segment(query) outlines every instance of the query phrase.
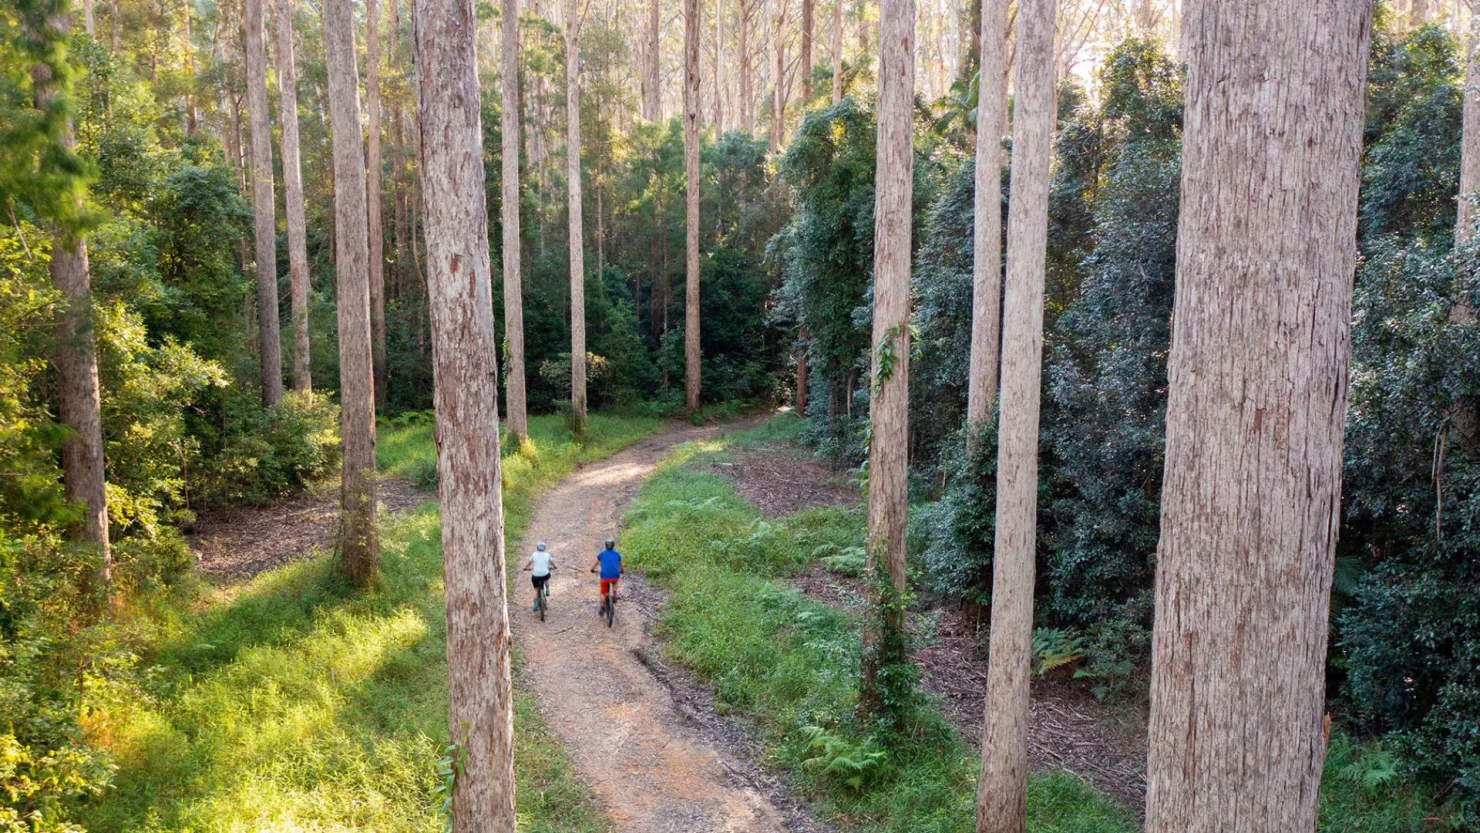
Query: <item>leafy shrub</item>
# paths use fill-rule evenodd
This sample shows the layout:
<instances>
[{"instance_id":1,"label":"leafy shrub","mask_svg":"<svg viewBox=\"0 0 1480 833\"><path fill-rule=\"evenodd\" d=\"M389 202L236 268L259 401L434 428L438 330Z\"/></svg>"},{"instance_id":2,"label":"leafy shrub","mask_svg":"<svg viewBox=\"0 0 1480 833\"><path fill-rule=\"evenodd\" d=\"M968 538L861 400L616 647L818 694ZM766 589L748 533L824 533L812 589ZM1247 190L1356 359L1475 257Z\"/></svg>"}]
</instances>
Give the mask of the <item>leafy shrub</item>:
<instances>
[{"instance_id":1,"label":"leafy shrub","mask_svg":"<svg viewBox=\"0 0 1480 833\"><path fill-rule=\"evenodd\" d=\"M912 513L910 534L912 550L920 567L920 580L927 591L946 598L961 598L984 605L990 602L995 525L995 496L997 461L996 423L995 418L977 428L978 435L974 453L966 453L965 428L954 436L941 467L947 484L940 499L917 507Z\"/></svg>"},{"instance_id":2,"label":"leafy shrub","mask_svg":"<svg viewBox=\"0 0 1480 833\"><path fill-rule=\"evenodd\" d=\"M215 458L209 471L202 473L202 495L207 502L269 504L332 472L339 462L338 407L323 394L294 392L286 395L279 405L266 411L249 409L239 417L239 421Z\"/></svg>"},{"instance_id":3,"label":"leafy shrub","mask_svg":"<svg viewBox=\"0 0 1480 833\"><path fill-rule=\"evenodd\" d=\"M1085 648L1082 637L1072 630L1055 628L1038 628L1033 631L1031 639L1031 654L1034 672L1040 676L1045 676L1057 669L1077 663L1083 659Z\"/></svg>"},{"instance_id":4,"label":"leafy shrub","mask_svg":"<svg viewBox=\"0 0 1480 833\"><path fill-rule=\"evenodd\" d=\"M871 738L855 741L832 733L819 726L803 726L801 731L809 749L815 754L802 762L803 767L838 781L850 790L859 791L888 768L888 753L878 747Z\"/></svg>"},{"instance_id":5,"label":"leafy shrub","mask_svg":"<svg viewBox=\"0 0 1480 833\"><path fill-rule=\"evenodd\" d=\"M440 481L436 461L432 460L418 460L411 464L410 473L410 478L415 484L419 490L430 493L438 490Z\"/></svg>"},{"instance_id":6,"label":"leafy shrub","mask_svg":"<svg viewBox=\"0 0 1480 833\"><path fill-rule=\"evenodd\" d=\"M111 782L113 768L107 757L86 743L80 721L82 692L75 682L78 667L105 665L117 648L99 642L99 628L82 626L97 601L80 595L81 578L98 568L96 555L84 548L66 547L54 533L46 532L19 538L9 537L0 525L0 831L22 833L62 833L76 829L66 822L78 802L102 792Z\"/></svg>"}]
</instances>

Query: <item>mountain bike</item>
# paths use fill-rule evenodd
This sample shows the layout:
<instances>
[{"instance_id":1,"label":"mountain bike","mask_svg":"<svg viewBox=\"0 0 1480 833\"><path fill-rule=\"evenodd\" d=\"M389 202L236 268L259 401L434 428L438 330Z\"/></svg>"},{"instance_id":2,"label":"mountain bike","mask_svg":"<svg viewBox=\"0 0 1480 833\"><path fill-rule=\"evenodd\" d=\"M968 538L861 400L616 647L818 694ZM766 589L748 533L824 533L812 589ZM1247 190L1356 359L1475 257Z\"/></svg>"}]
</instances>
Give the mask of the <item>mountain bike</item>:
<instances>
[{"instance_id":1,"label":"mountain bike","mask_svg":"<svg viewBox=\"0 0 1480 833\"><path fill-rule=\"evenodd\" d=\"M553 578L553 570L555 567L551 566L551 573L547 575L547 579L541 591L536 593L536 612L541 622L546 620L548 600L547 599L550 594L550 584Z\"/></svg>"},{"instance_id":2,"label":"mountain bike","mask_svg":"<svg viewBox=\"0 0 1480 833\"><path fill-rule=\"evenodd\" d=\"M606 623L609 628L613 626L616 599L614 588L612 592L602 596L599 613L605 619Z\"/></svg>"}]
</instances>

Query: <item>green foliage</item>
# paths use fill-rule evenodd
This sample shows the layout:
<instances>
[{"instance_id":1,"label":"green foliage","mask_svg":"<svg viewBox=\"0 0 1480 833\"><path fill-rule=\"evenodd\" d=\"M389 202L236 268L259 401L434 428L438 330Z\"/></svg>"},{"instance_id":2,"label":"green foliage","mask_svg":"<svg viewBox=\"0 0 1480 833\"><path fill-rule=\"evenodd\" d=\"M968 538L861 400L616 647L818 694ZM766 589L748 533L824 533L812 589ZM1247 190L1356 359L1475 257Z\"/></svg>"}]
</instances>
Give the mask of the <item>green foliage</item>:
<instances>
[{"instance_id":1,"label":"green foliage","mask_svg":"<svg viewBox=\"0 0 1480 833\"><path fill-rule=\"evenodd\" d=\"M1434 25L1419 28L1401 39L1380 29L1374 40L1368 87L1368 119L1360 212L1359 238L1365 245L1392 233L1406 238L1425 236L1444 246L1455 221L1460 155L1461 80L1456 43L1444 28Z\"/></svg>"},{"instance_id":2,"label":"green foliage","mask_svg":"<svg viewBox=\"0 0 1480 833\"><path fill-rule=\"evenodd\" d=\"M455 777L449 747L456 740L448 725L440 524L434 503L383 519L382 580L371 593L351 593L338 579L327 556L301 561L194 600L162 603L119 630L138 660L132 668L110 668L88 688L88 728L118 768L111 791L79 808L73 818L91 830L147 829L160 831L241 828L366 829L431 833L445 829L439 788ZM516 682L514 738L520 833L594 833L610 829L554 740L540 725L532 698ZM592 414L593 441L585 446L570 443L558 416L532 418L532 439L541 449L538 468L518 468L505 482L506 535L516 541L527 524L535 497L584 462L600 459L656 430L656 420ZM436 452L429 427L420 416L383 427L380 466L397 472L432 460Z\"/></svg>"},{"instance_id":3,"label":"green foliage","mask_svg":"<svg viewBox=\"0 0 1480 833\"><path fill-rule=\"evenodd\" d=\"M291 392L274 408L263 411L249 405L234 411L226 440L212 456L212 464L200 477L200 498L206 502L268 505L337 470L339 463L339 408L323 394Z\"/></svg>"},{"instance_id":4,"label":"green foliage","mask_svg":"<svg viewBox=\"0 0 1480 833\"><path fill-rule=\"evenodd\" d=\"M1395 750L1380 744L1361 746L1344 732L1335 731L1328 742L1317 833L1427 833L1473 829L1474 817L1451 803L1446 804L1441 797L1415 777Z\"/></svg>"},{"instance_id":5,"label":"green foliage","mask_svg":"<svg viewBox=\"0 0 1480 833\"><path fill-rule=\"evenodd\" d=\"M863 519L856 510L812 509L771 521L736 496L724 479L706 470L728 444L770 443L795 430L790 419L729 440L682 447L648 483L627 514L626 547L631 566L672 591L660 624L671 655L714 686L720 710L741 712L754 722L770 761L788 769L801 787L813 794L824 812L840 814L849 826L864 831L963 833L973 830L977 755L952 735L932 705L918 696L905 705L899 733L888 733L856 714L860 622L847 614L805 598L782 581L814 560L863 551ZM1127 814L1070 774L1031 775L1028 829L1034 833L1063 831L1108 833L1135 829Z\"/></svg>"},{"instance_id":6,"label":"green foliage","mask_svg":"<svg viewBox=\"0 0 1480 833\"><path fill-rule=\"evenodd\" d=\"M945 444L944 461L940 464L948 485L938 499L912 508L910 533L912 554L919 565L920 581L926 591L945 598L964 598L980 605L988 605L990 598L995 527L995 491L997 468L996 414L984 424L965 428L951 436L952 441ZM967 452L966 437L970 431L976 431L976 443L973 452Z\"/></svg>"},{"instance_id":7,"label":"green foliage","mask_svg":"<svg viewBox=\"0 0 1480 833\"><path fill-rule=\"evenodd\" d=\"M1031 655L1035 673L1042 677L1060 668L1078 663L1083 659L1085 648L1081 637L1071 630L1051 628L1038 628L1033 631L1031 639Z\"/></svg>"},{"instance_id":8,"label":"green foliage","mask_svg":"<svg viewBox=\"0 0 1480 833\"><path fill-rule=\"evenodd\" d=\"M836 780L850 790L859 791L888 768L888 752L876 747L873 741L867 739L861 743L833 734L819 726L803 726L800 733L814 756L803 760L801 766Z\"/></svg>"},{"instance_id":9,"label":"green foliage","mask_svg":"<svg viewBox=\"0 0 1480 833\"><path fill-rule=\"evenodd\" d=\"M1099 110L1084 115L1107 144L1100 182L1089 205L1093 219L1090 247L1080 264L1083 276L1078 295L1058 320L1046 377L1051 404L1046 432L1053 455L1047 571L1050 605L1056 618L1084 627L1114 615L1149 584L1160 523L1159 501L1173 276L1175 266L1180 145L1181 89L1178 68L1154 45L1132 39L1117 47L1101 70L1102 95Z\"/></svg>"},{"instance_id":10,"label":"green foliage","mask_svg":"<svg viewBox=\"0 0 1480 833\"><path fill-rule=\"evenodd\" d=\"M68 55L69 39L52 25L58 15L65 15L66 5L62 0L15 0L0 12L0 105L0 210L13 226L19 218L38 223L55 222L70 232L81 232L96 219L85 205L85 187L91 172L86 161L65 143L72 111L71 93L76 70Z\"/></svg>"},{"instance_id":11,"label":"green foliage","mask_svg":"<svg viewBox=\"0 0 1480 833\"><path fill-rule=\"evenodd\" d=\"M1429 27L1400 40L1386 39L1375 53L1371 107L1381 118L1371 118L1361 209L1364 257L1356 280L1350 409L1348 413L1342 547L1345 581L1339 584L1335 607L1336 676L1361 729L1388 733L1390 747L1433 783L1448 783L1472 817L1480 797L1480 732L1480 572L1476 568L1480 542L1474 525L1480 492L1480 447L1471 418L1480 399L1480 381L1472 358L1480 347L1480 328L1451 312L1458 303L1475 306L1480 285L1473 248L1451 253L1458 132L1458 88L1455 46L1444 32Z\"/></svg>"}]
</instances>

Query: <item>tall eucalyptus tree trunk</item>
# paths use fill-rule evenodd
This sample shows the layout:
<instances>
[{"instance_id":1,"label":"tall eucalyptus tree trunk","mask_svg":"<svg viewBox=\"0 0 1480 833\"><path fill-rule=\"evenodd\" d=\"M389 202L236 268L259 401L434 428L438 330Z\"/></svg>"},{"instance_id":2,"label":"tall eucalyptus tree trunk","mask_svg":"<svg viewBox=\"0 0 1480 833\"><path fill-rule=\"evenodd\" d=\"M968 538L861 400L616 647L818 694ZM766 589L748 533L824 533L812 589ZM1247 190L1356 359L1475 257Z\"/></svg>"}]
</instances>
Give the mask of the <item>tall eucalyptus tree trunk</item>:
<instances>
[{"instance_id":1,"label":"tall eucalyptus tree trunk","mask_svg":"<svg viewBox=\"0 0 1480 833\"><path fill-rule=\"evenodd\" d=\"M1455 233L1456 245L1464 245L1476 232L1476 200L1480 198L1480 0L1466 0L1470 16L1469 30L1465 43L1465 68L1462 107L1462 131L1459 200Z\"/></svg>"},{"instance_id":2,"label":"tall eucalyptus tree trunk","mask_svg":"<svg viewBox=\"0 0 1480 833\"><path fill-rule=\"evenodd\" d=\"M275 210L271 137L266 80L266 59L264 37L263 0L244 0L245 59L247 78L247 92L251 137L251 178L254 222L257 311L260 344L261 398L264 406L275 406L282 399L283 389L277 279Z\"/></svg>"},{"instance_id":3,"label":"tall eucalyptus tree trunk","mask_svg":"<svg viewBox=\"0 0 1480 833\"><path fill-rule=\"evenodd\" d=\"M371 339L365 159L362 152L358 82L354 48L351 0L324 0L323 9L327 80L334 167L335 235L342 447L341 512L338 550L340 566L353 584L368 587L379 569L375 444L376 438Z\"/></svg>"},{"instance_id":4,"label":"tall eucalyptus tree trunk","mask_svg":"<svg viewBox=\"0 0 1480 833\"><path fill-rule=\"evenodd\" d=\"M60 448L64 493L68 501L83 508L82 521L75 533L80 540L97 548L100 558L95 582L106 591L111 579L112 563L106 489L100 395L94 334L89 261L85 238L60 224L53 229L49 269L52 285L62 295L55 316L55 345L51 358L56 373L58 422L68 430ZM41 64L32 69L38 105L44 107L58 95L50 65ZM48 17L46 24L56 36L65 41L71 24L63 9ZM62 151L70 156L75 146L70 117L59 138Z\"/></svg>"},{"instance_id":5,"label":"tall eucalyptus tree trunk","mask_svg":"<svg viewBox=\"0 0 1480 833\"><path fill-rule=\"evenodd\" d=\"M571 353L571 429L576 436L585 436L587 414L586 341L584 289L585 289L581 162L581 131L579 73L580 69L580 13L577 0L565 0L564 28L566 83L568 208Z\"/></svg>"},{"instance_id":6,"label":"tall eucalyptus tree trunk","mask_svg":"<svg viewBox=\"0 0 1480 833\"><path fill-rule=\"evenodd\" d=\"M912 123L915 80L915 0L882 0L881 9L880 74L876 154L875 234L871 368L873 391L870 407L869 480L867 509L868 555L871 569L886 579L896 593L906 590L909 371L910 363L910 300L913 154ZM880 672L885 663L908 659L884 655L889 635L877 629L896 631L904 626L899 609L882 597L878 579L869 585L869 604L884 615L872 617L864 636L864 663L860 697L864 711L879 716L884 707Z\"/></svg>"},{"instance_id":7,"label":"tall eucalyptus tree trunk","mask_svg":"<svg viewBox=\"0 0 1480 833\"><path fill-rule=\"evenodd\" d=\"M296 391L311 391L309 312L310 279L306 250L306 222L301 172L299 130L297 114L296 75L292 23L292 0L276 0L273 10L277 40L277 79L279 95L280 150L283 171L285 212L290 271L292 342L292 384Z\"/></svg>"},{"instance_id":8,"label":"tall eucalyptus tree trunk","mask_svg":"<svg viewBox=\"0 0 1480 833\"><path fill-rule=\"evenodd\" d=\"M517 450L529 434L527 425L522 292L519 179L520 145L518 64L518 0L503 0L501 103L501 177L502 257L504 308L507 354L505 372L507 427L510 442Z\"/></svg>"},{"instance_id":9,"label":"tall eucalyptus tree trunk","mask_svg":"<svg viewBox=\"0 0 1480 833\"><path fill-rule=\"evenodd\" d=\"M833 0L832 57L832 77L831 102L834 106L841 101L843 86L843 10L844 0Z\"/></svg>"},{"instance_id":10,"label":"tall eucalyptus tree trunk","mask_svg":"<svg viewBox=\"0 0 1480 833\"><path fill-rule=\"evenodd\" d=\"M381 209L382 177L379 48L378 0L366 0L366 85L368 120L366 138L368 243L374 396L377 407L384 406L388 395L388 384L386 360L386 340L383 226Z\"/></svg>"},{"instance_id":11,"label":"tall eucalyptus tree trunk","mask_svg":"<svg viewBox=\"0 0 1480 833\"><path fill-rule=\"evenodd\" d=\"M1151 833L1256 833L1315 830L1323 760L1329 602L1340 513L1343 436L1347 402L1351 311L1371 7L1369 0L1293 3L1282 0L1199 0L1188 4L1184 24L1188 60L1179 229L1153 646L1146 829Z\"/></svg>"},{"instance_id":12,"label":"tall eucalyptus tree trunk","mask_svg":"<svg viewBox=\"0 0 1480 833\"><path fill-rule=\"evenodd\" d=\"M498 384L475 44L477 23L472 0L414 0L412 6L418 82L430 316L436 381L437 459L446 602L450 724L463 763L452 788L454 833L514 833L516 824L513 761L513 712L497 403Z\"/></svg>"},{"instance_id":13,"label":"tall eucalyptus tree trunk","mask_svg":"<svg viewBox=\"0 0 1480 833\"><path fill-rule=\"evenodd\" d=\"M1004 83L1006 0L980 0L979 76L975 163L973 305L967 409L968 447L973 448L981 426L990 420L998 386L1001 325L1001 194L1002 136L1005 130Z\"/></svg>"},{"instance_id":14,"label":"tall eucalyptus tree trunk","mask_svg":"<svg viewBox=\"0 0 1480 833\"><path fill-rule=\"evenodd\" d=\"M1055 0L1020 0L1017 16L1018 36L1012 164L1011 168L999 426L998 468L988 683L977 811L977 833L1020 833L1025 829L1030 667L1038 481L1038 450L1047 217L1054 118L1054 64Z\"/></svg>"},{"instance_id":15,"label":"tall eucalyptus tree trunk","mask_svg":"<svg viewBox=\"0 0 1480 833\"><path fill-rule=\"evenodd\" d=\"M802 0L801 19L800 52L800 69L803 81L803 110L810 102L812 91L812 80L814 13L815 0Z\"/></svg>"},{"instance_id":16,"label":"tall eucalyptus tree trunk","mask_svg":"<svg viewBox=\"0 0 1480 833\"><path fill-rule=\"evenodd\" d=\"M691 413L698 412L701 403L700 296L699 223L699 143L698 128L699 106L699 59L700 13L697 0L684 0L685 36L684 137L686 262L685 325L685 407Z\"/></svg>"},{"instance_id":17,"label":"tall eucalyptus tree trunk","mask_svg":"<svg viewBox=\"0 0 1480 833\"><path fill-rule=\"evenodd\" d=\"M662 120L661 86L661 0L649 0L644 53L640 76L642 116L645 120L654 122Z\"/></svg>"}]
</instances>

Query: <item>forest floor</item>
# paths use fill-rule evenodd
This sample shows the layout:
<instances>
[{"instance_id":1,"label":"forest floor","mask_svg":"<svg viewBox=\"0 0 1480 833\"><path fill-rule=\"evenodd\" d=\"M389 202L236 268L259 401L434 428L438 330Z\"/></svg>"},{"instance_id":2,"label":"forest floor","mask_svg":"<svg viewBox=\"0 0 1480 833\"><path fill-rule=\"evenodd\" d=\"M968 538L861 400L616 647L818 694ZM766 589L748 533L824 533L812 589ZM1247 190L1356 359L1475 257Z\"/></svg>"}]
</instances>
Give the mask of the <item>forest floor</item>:
<instances>
[{"instance_id":1,"label":"forest floor","mask_svg":"<svg viewBox=\"0 0 1480 833\"><path fill-rule=\"evenodd\" d=\"M650 626L663 595L634 574L624 580L614 628L608 629L597 616L598 583L587 571L604 537L616 537L622 511L646 478L677 444L712 438L724 428L685 428L665 431L603 461L582 468L540 499L527 530L522 552L532 551L535 541L545 540L556 561L547 621L541 623L530 610L531 590L526 576L517 577L510 607L525 680L535 695L543 721L559 739L619 830L646 833L653 831L805 831L825 829L754 760L741 733L714 712L706 691L684 672L661 662Z\"/></svg>"},{"instance_id":2,"label":"forest floor","mask_svg":"<svg viewBox=\"0 0 1480 833\"><path fill-rule=\"evenodd\" d=\"M1135 709L1118 709L1099 702L1082 688L1060 680L1035 678L1032 683L1029 741L1030 763L1035 771L1068 770L1139 813L1144 810L1146 749L1143 716ZM923 688L939 699L943 713L961 738L975 748L979 745L987 670L986 650L987 613L948 605L914 612L909 622L919 644L913 658L920 671ZM816 462L807 450L777 443L731 450L726 461L713 463L707 468L732 480L734 491L768 516L779 517L814 507L846 507L860 504L858 490L845 474ZM787 582L807 597L859 615L865 598L864 580L826 570L819 562Z\"/></svg>"},{"instance_id":3,"label":"forest floor","mask_svg":"<svg viewBox=\"0 0 1480 833\"><path fill-rule=\"evenodd\" d=\"M340 495L336 481L318 485L307 492L282 503L263 507L245 506L203 510L198 516L186 538L196 556L198 572L216 582L244 580L293 560L310 557L332 545L338 530ZM408 479L397 477L381 477L378 486L378 505L381 516L410 509L435 498Z\"/></svg>"}]
</instances>

